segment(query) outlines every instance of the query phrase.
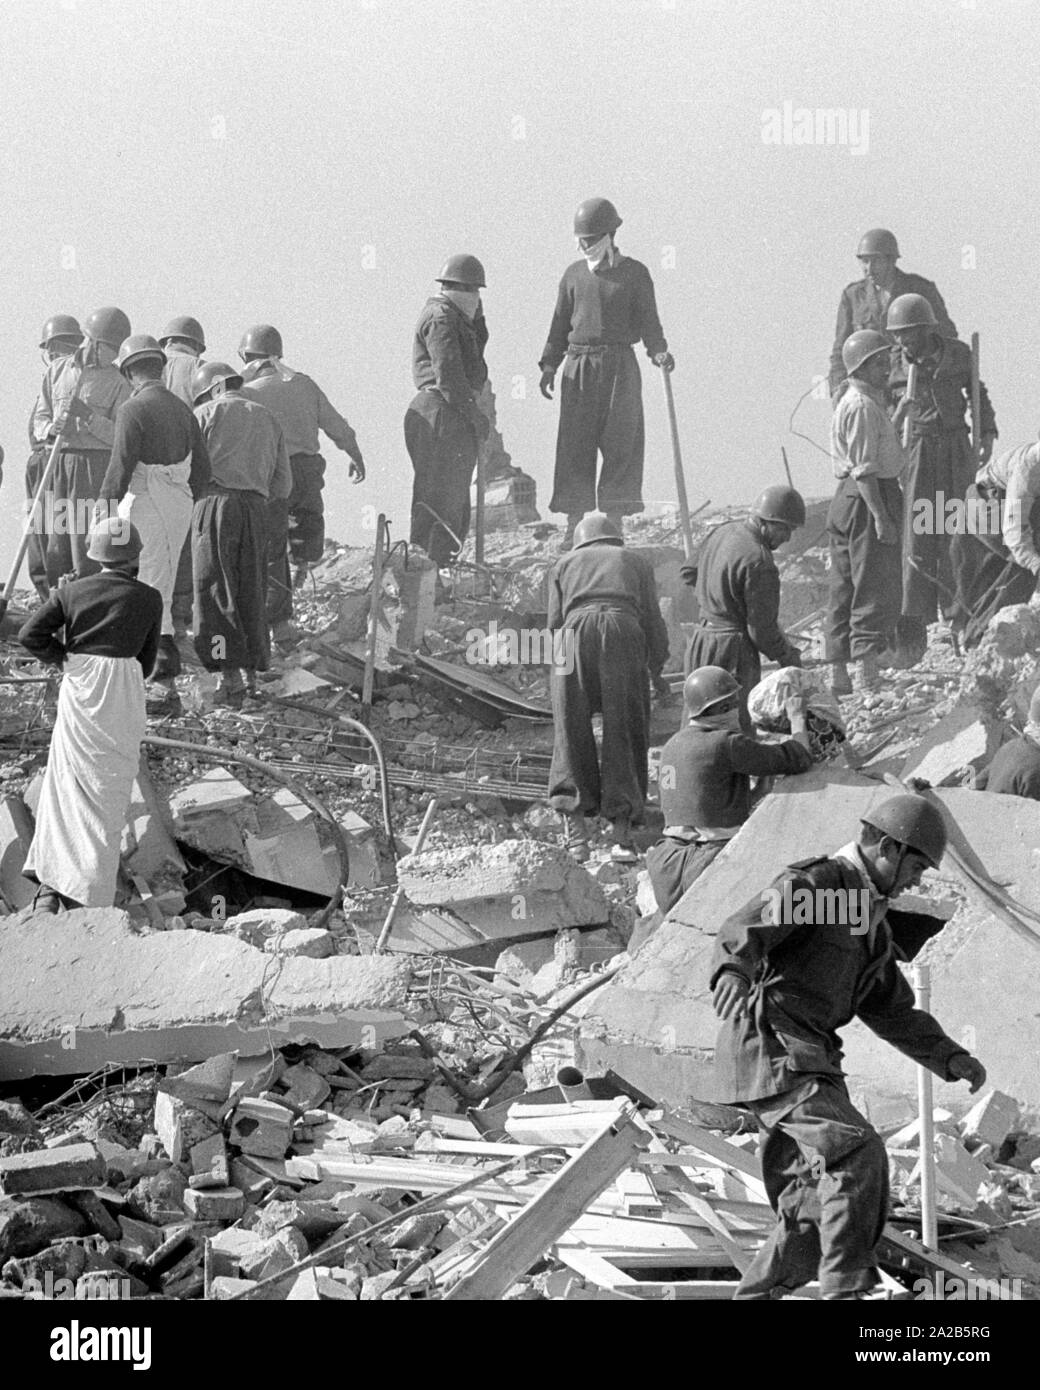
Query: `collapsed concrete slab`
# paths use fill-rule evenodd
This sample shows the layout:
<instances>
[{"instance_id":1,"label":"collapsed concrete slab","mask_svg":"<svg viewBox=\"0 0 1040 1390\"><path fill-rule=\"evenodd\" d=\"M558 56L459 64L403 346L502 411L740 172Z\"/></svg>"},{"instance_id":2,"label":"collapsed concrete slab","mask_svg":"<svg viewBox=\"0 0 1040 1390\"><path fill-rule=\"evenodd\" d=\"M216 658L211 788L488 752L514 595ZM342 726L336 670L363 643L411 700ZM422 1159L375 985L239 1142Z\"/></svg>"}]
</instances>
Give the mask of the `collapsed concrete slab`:
<instances>
[{"instance_id":1,"label":"collapsed concrete slab","mask_svg":"<svg viewBox=\"0 0 1040 1390\"><path fill-rule=\"evenodd\" d=\"M20 796L8 795L0 799L0 892L8 909L16 911L28 905L35 894L36 886L21 875L34 832L33 816Z\"/></svg>"},{"instance_id":2,"label":"collapsed concrete slab","mask_svg":"<svg viewBox=\"0 0 1040 1390\"><path fill-rule=\"evenodd\" d=\"M416 1024L407 999L411 968L408 958L387 956L285 957L275 959L234 936L190 931L136 934L122 911L81 909L62 915L0 921L0 1080L42 1074L86 1073L108 1062L197 1061L234 1050L250 1056L268 1051L270 1030L276 1045L309 1039L328 1047L377 1047L382 1040L408 1033Z\"/></svg>"},{"instance_id":3,"label":"collapsed concrete slab","mask_svg":"<svg viewBox=\"0 0 1040 1390\"><path fill-rule=\"evenodd\" d=\"M1001 744L1005 724L971 702L964 701L957 704L929 731L906 760L900 774L903 779L913 776L927 780L934 788L961 781L968 774L981 771L993 758Z\"/></svg>"},{"instance_id":4,"label":"collapsed concrete slab","mask_svg":"<svg viewBox=\"0 0 1040 1390\"><path fill-rule=\"evenodd\" d=\"M587 1073L610 1065L661 1102L693 1107L714 1101L712 1061L717 1024L707 987L710 960L718 927L730 913L762 892L787 863L833 851L854 836L862 813L891 794L890 789L839 768L823 767L779 785L615 980L593 996L583 1019L580 1064ZM1040 1015L1035 1004L1040 988L1040 955L985 910L967 903L948 870L925 879L963 902L951 921L917 958L931 967L933 1011L947 1032L985 1062L991 1084L1021 1101L1027 1113L1040 1111ZM975 862L1017 899L1036 911L1040 904L1040 804L1020 798L951 788L938 794L972 847ZM915 1065L856 1021L844 1031L849 1088L871 1108L915 1092ZM962 1114L972 1102L966 1087L936 1083L936 1103Z\"/></svg>"}]
</instances>

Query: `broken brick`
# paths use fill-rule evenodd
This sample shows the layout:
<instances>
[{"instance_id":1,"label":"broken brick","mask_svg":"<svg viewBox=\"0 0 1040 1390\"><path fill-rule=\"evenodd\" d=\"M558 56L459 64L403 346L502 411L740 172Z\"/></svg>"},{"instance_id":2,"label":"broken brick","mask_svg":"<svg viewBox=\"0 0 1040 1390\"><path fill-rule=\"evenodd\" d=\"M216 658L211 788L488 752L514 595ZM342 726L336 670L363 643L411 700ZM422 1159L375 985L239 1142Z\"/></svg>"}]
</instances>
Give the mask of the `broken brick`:
<instances>
[{"instance_id":1,"label":"broken brick","mask_svg":"<svg viewBox=\"0 0 1040 1390\"><path fill-rule=\"evenodd\" d=\"M228 1158L222 1133L217 1133L193 1146L190 1153L192 1173L197 1177L204 1177L214 1180L219 1186L228 1186L230 1181Z\"/></svg>"},{"instance_id":2,"label":"broken brick","mask_svg":"<svg viewBox=\"0 0 1040 1390\"><path fill-rule=\"evenodd\" d=\"M978 1101L963 1118L960 1124L961 1135L970 1148L973 1140L976 1145L989 1144L996 1151L1017 1125L1020 1114L1020 1105L1013 1098L997 1090L992 1090Z\"/></svg>"},{"instance_id":3,"label":"broken brick","mask_svg":"<svg viewBox=\"0 0 1040 1390\"><path fill-rule=\"evenodd\" d=\"M358 1296L346 1282L333 1277L332 1272L321 1267L314 1267L300 1272L287 1295L287 1301L355 1301Z\"/></svg>"},{"instance_id":4,"label":"broken brick","mask_svg":"<svg viewBox=\"0 0 1040 1390\"><path fill-rule=\"evenodd\" d=\"M81 1188L92 1188L104 1186L107 1180L107 1169L103 1159L93 1143L82 1143L14 1155L0 1160L0 1190L6 1195L41 1195Z\"/></svg>"},{"instance_id":5,"label":"broken brick","mask_svg":"<svg viewBox=\"0 0 1040 1390\"><path fill-rule=\"evenodd\" d=\"M229 1138L231 1144L240 1148L243 1153L262 1157L279 1158L284 1156L292 1141L293 1112L284 1106L258 1098L247 1098L239 1103L234 1115Z\"/></svg>"},{"instance_id":6,"label":"broken brick","mask_svg":"<svg viewBox=\"0 0 1040 1390\"><path fill-rule=\"evenodd\" d=\"M245 1208L245 1199L243 1193L237 1188L225 1187L216 1189L202 1189L188 1188L184 1195L184 1208L197 1221L233 1221L242 1216Z\"/></svg>"}]
</instances>

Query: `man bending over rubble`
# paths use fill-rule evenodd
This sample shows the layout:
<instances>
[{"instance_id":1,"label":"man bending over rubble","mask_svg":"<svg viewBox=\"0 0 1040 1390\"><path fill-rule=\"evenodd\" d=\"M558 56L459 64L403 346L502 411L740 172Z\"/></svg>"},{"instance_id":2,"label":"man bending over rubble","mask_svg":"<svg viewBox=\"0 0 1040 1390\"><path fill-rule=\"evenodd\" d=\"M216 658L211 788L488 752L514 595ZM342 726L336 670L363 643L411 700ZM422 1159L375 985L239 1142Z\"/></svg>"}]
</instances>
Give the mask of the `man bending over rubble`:
<instances>
[{"instance_id":1,"label":"man bending over rubble","mask_svg":"<svg viewBox=\"0 0 1040 1390\"><path fill-rule=\"evenodd\" d=\"M850 1102L841 1068L842 1052L837 1030L857 1016L876 1033L945 1081L968 1080L973 1094L985 1083L985 1067L943 1032L935 1018L915 1008L913 992L898 967L889 908L890 899L918 884L926 868L938 868L948 840L942 812L926 798L905 794L888 799L862 819L858 838L831 855L790 865L768 890L724 922L717 939L710 981L720 1025L716 1048L717 1100L749 1110L758 1121L763 1178L778 1223L741 1280L734 1298L760 1301L780 1296L818 1277L824 1300L863 1298L877 1281L876 1252L888 1210L888 1157L879 1135ZM865 921L859 911L835 911L835 901L861 902L864 892L871 907Z\"/></svg>"}]
</instances>

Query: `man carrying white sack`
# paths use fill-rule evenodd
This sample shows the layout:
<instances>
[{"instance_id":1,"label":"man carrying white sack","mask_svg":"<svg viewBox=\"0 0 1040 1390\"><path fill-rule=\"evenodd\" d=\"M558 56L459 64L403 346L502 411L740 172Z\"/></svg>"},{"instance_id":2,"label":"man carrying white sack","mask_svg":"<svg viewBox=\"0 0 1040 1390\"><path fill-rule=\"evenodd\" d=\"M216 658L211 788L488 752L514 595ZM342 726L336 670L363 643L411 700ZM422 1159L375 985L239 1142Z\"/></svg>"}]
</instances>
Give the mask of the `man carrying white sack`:
<instances>
[{"instance_id":1,"label":"man carrying white sack","mask_svg":"<svg viewBox=\"0 0 1040 1390\"><path fill-rule=\"evenodd\" d=\"M122 835L146 727L144 680L156 661L163 609L162 595L136 579L142 546L138 530L126 519L112 517L97 523L89 534L88 558L101 565L101 571L63 585L29 618L19 633L19 641L37 660L63 668L58 707L36 819L36 829L24 868L25 876L39 884L34 910L54 913L69 906L105 907L114 905Z\"/></svg>"}]
</instances>

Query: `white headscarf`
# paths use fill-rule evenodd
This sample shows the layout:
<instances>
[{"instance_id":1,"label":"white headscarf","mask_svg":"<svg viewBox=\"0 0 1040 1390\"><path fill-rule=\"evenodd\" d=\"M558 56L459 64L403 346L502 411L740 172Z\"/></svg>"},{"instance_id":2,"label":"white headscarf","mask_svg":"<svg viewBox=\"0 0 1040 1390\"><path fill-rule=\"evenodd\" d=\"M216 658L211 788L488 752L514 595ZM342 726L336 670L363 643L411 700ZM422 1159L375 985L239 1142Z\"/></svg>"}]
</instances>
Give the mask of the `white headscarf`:
<instances>
[{"instance_id":1,"label":"white headscarf","mask_svg":"<svg viewBox=\"0 0 1040 1390\"><path fill-rule=\"evenodd\" d=\"M613 242L612 234L606 233L590 247L583 247L580 240L577 242L578 248L586 260L590 271L594 271L605 258L608 265L613 266L617 252Z\"/></svg>"},{"instance_id":2,"label":"white headscarf","mask_svg":"<svg viewBox=\"0 0 1040 1390\"><path fill-rule=\"evenodd\" d=\"M241 373L244 382L249 382L255 379L263 369L269 366L273 367L282 381L289 381L298 373L284 364L281 358L272 355L262 358L258 358L244 364Z\"/></svg>"}]
</instances>

